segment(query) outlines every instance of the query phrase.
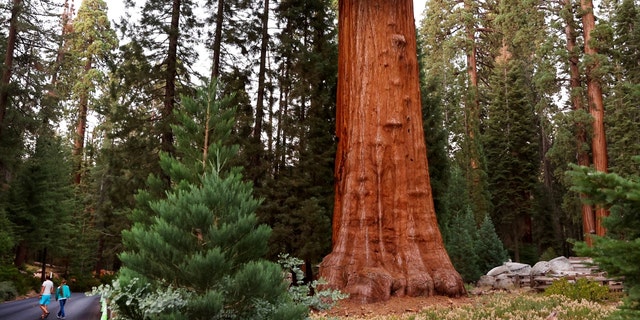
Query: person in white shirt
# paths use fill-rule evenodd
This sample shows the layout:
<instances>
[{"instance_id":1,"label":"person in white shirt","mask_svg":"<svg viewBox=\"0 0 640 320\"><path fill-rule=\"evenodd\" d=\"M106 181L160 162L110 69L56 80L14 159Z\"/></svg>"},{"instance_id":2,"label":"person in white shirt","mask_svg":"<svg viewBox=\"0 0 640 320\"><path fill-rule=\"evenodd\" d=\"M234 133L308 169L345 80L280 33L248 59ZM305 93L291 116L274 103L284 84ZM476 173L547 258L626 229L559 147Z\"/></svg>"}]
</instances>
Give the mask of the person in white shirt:
<instances>
[{"instance_id":1,"label":"person in white shirt","mask_svg":"<svg viewBox=\"0 0 640 320\"><path fill-rule=\"evenodd\" d=\"M51 296L54 292L54 283L50 280L50 276L46 276L46 280L42 283L40 295L39 294L40 299L39 304L42 311L41 319L45 319L49 315L48 306L51 300Z\"/></svg>"}]
</instances>

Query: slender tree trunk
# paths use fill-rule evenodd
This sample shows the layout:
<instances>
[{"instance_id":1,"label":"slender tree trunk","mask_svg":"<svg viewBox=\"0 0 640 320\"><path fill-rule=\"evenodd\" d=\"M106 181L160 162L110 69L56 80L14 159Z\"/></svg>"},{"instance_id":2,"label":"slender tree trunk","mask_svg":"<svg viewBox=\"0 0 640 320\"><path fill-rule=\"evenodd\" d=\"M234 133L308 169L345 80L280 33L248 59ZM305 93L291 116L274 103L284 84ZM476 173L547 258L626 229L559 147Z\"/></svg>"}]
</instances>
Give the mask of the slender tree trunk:
<instances>
[{"instance_id":1,"label":"slender tree trunk","mask_svg":"<svg viewBox=\"0 0 640 320\"><path fill-rule=\"evenodd\" d=\"M218 0L218 4L216 20L216 26L213 45L213 62L211 78L213 79L218 77L220 72L220 65L222 34L222 29L224 18L224 10L225 0Z\"/></svg>"},{"instance_id":2,"label":"slender tree trunk","mask_svg":"<svg viewBox=\"0 0 640 320\"><path fill-rule=\"evenodd\" d=\"M350 294L353 300L365 303L386 300L393 296L424 296L438 294L458 296L466 292L461 277L455 270L445 250L437 223L430 186L421 112L418 69L416 53L416 40L412 1L362 0L340 0L339 5L339 69L336 131L339 139L335 171L336 181L332 252L321 263L320 276L326 279L329 286Z\"/></svg>"},{"instance_id":3,"label":"slender tree trunk","mask_svg":"<svg viewBox=\"0 0 640 320\"><path fill-rule=\"evenodd\" d=\"M542 163L544 188L546 189L546 195L549 201L551 211L550 214L555 243L560 244L564 244L565 240L563 233L560 213L554 197L555 193L553 175L553 167L549 158L544 155ZM545 126L540 126L541 130L542 143L541 148L541 154L546 155L552 145L551 139L546 131Z\"/></svg>"},{"instance_id":4,"label":"slender tree trunk","mask_svg":"<svg viewBox=\"0 0 640 320\"><path fill-rule=\"evenodd\" d=\"M465 21L465 29L467 40L467 68L468 80L467 95L465 103L465 125L467 139L468 155L467 183L471 186L469 195L472 203L475 221L480 224L488 212L487 201L484 200L484 191L480 147L477 135L479 133L480 111L479 91L478 86L477 51L476 40L475 36L476 28L471 17L469 21ZM471 0L465 0L464 5L467 16L473 17L473 10Z\"/></svg>"},{"instance_id":5,"label":"slender tree trunk","mask_svg":"<svg viewBox=\"0 0 640 320\"><path fill-rule=\"evenodd\" d=\"M18 244L15 250L14 266L21 268L26 262L26 260L28 252L28 245L26 241L27 240L21 240Z\"/></svg>"},{"instance_id":6,"label":"slender tree trunk","mask_svg":"<svg viewBox=\"0 0 640 320\"><path fill-rule=\"evenodd\" d=\"M60 38L59 46L57 51L56 58L54 66L51 77L51 89L54 92L49 92L49 96L54 96L57 100L57 92L55 92L55 88L57 84L58 77L60 69L62 66L67 49L65 47L65 39L68 33L73 31L73 26L72 22L73 16L73 8L69 6L68 1L69 0L65 0L64 9L61 17L62 27Z\"/></svg>"},{"instance_id":7,"label":"slender tree trunk","mask_svg":"<svg viewBox=\"0 0 640 320\"><path fill-rule=\"evenodd\" d=\"M88 107L88 92L82 92L80 96L78 107L78 117L73 152L74 159L75 163L74 182L77 185L81 183L82 175L82 160L86 131ZM89 57L85 63L84 72L85 75L92 69L92 58Z\"/></svg>"},{"instance_id":8,"label":"slender tree trunk","mask_svg":"<svg viewBox=\"0 0 640 320\"><path fill-rule=\"evenodd\" d=\"M11 11L11 15L9 25L9 32L7 40L7 44L5 58L2 73L2 77L0 85L0 139L2 136L2 130L4 126L4 121L8 105L9 86L12 73L14 54L17 36L18 22L18 16L20 15L23 4L22 0L13 0L13 5Z\"/></svg>"},{"instance_id":9,"label":"slender tree trunk","mask_svg":"<svg viewBox=\"0 0 640 320\"><path fill-rule=\"evenodd\" d=\"M104 269L103 265L104 242L105 243L104 235L100 235L99 238L98 245L96 253L96 264L94 270L96 278L101 276L101 270Z\"/></svg>"},{"instance_id":10,"label":"slender tree trunk","mask_svg":"<svg viewBox=\"0 0 640 320\"><path fill-rule=\"evenodd\" d=\"M262 21L262 39L260 55L260 61L258 77L258 83L257 98L255 122L253 133L254 139L260 139L262 132L262 126L264 114L265 81L266 77L266 60L269 38L268 28L269 16L269 4L270 0L264 0L264 7Z\"/></svg>"},{"instance_id":11,"label":"slender tree trunk","mask_svg":"<svg viewBox=\"0 0 640 320\"><path fill-rule=\"evenodd\" d=\"M594 74L600 66L596 59L597 49L592 46L592 38L591 33L595 28L595 20L592 0L581 0L581 8L583 12L582 18L584 34L584 46L585 58L593 60L587 64L586 71L587 90L589 105L589 111L593 118L592 154L594 167L596 171L607 172L608 168L607 152L604 123L604 106L600 79L595 78ZM595 216L595 231L598 236L604 236L606 231L602 224L602 219L610 214L607 210L597 206Z\"/></svg>"},{"instance_id":12,"label":"slender tree trunk","mask_svg":"<svg viewBox=\"0 0 640 320\"><path fill-rule=\"evenodd\" d=\"M181 4L181 0L174 0L172 6L171 25L169 31L169 44L167 56L167 66L165 82L165 91L163 115L163 119L165 122L162 135L162 150L169 153L173 153L173 133L170 124L172 123L176 94L177 60L177 52L179 33L180 33L179 26Z\"/></svg>"},{"instance_id":13,"label":"slender tree trunk","mask_svg":"<svg viewBox=\"0 0 640 320\"><path fill-rule=\"evenodd\" d=\"M565 30L567 41L567 49L569 56L570 86L571 100L572 106L574 111L584 110L582 87L582 83L580 77L578 52L576 46L576 36L572 18L567 18ZM584 123L578 123L576 136L577 150L577 161L579 166L590 166L590 159L587 150L587 135ZM592 244L592 239L588 236L595 233L595 219L593 210L593 206L587 204L583 202L581 208L583 224L583 234L586 242L590 247ZM565 7L571 14L573 18L573 8L570 0L565 0ZM584 199L584 193L579 196Z\"/></svg>"},{"instance_id":14,"label":"slender tree trunk","mask_svg":"<svg viewBox=\"0 0 640 320\"><path fill-rule=\"evenodd\" d=\"M42 254L42 258L41 275L41 281L45 281L46 279L46 265L47 253L47 249L46 246L43 250Z\"/></svg>"}]
</instances>

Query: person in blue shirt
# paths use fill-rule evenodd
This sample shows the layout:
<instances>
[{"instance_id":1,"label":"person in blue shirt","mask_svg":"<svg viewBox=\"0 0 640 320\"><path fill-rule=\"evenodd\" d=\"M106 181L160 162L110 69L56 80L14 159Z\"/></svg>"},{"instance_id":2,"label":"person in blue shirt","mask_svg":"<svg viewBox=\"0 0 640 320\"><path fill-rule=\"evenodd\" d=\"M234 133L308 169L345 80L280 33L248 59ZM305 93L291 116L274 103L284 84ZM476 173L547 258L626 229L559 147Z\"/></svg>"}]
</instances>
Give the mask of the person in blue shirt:
<instances>
[{"instance_id":1,"label":"person in blue shirt","mask_svg":"<svg viewBox=\"0 0 640 320\"><path fill-rule=\"evenodd\" d=\"M58 313L57 314L57 318L60 319L64 319L66 318L65 309L64 309L67 299L71 297L71 292L66 280L67 279L63 279L61 285L57 288L56 293L56 299L59 303L60 308Z\"/></svg>"}]
</instances>

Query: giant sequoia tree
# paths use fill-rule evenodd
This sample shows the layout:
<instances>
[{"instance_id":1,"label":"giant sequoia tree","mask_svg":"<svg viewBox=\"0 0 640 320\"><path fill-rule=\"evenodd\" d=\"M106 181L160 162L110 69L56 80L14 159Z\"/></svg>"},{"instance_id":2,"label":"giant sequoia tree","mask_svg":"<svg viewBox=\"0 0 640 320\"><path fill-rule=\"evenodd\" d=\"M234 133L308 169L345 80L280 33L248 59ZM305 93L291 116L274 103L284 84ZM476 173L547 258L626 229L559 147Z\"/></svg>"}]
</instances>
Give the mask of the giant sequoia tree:
<instances>
[{"instance_id":1,"label":"giant sequoia tree","mask_svg":"<svg viewBox=\"0 0 640 320\"><path fill-rule=\"evenodd\" d=\"M423 132L416 51L416 40L412 1L360 0L341 0L339 4L339 68L336 130L339 141L335 167L336 184L333 229L333 251L322 261L320 273L329 282L329 286L341 289L360 302L370 302L388 299L392 296L414 296L440 294L457 296L465 292L461 277L455 270L445 250L437 223L431 191Z\"/></svg>"}]
</instances>

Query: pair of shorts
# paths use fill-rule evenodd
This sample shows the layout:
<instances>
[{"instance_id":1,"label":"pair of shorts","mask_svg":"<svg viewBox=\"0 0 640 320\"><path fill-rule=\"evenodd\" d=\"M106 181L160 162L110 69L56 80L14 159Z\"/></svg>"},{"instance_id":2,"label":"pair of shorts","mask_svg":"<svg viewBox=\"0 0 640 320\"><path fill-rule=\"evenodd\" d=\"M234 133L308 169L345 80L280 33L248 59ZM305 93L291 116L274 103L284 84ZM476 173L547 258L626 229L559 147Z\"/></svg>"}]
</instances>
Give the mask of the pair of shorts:
<instances>
[{"instance_id":1,"label":"pair of shorts","mask_svg":"<svg viewBox=\"0 0 640 320\"><path fill-rule=\"evenodd\" d=\"M39 304L42 305L49 305L51 300L51 295L43 295L41 296Z\"/></svg>"}]
</instances>

